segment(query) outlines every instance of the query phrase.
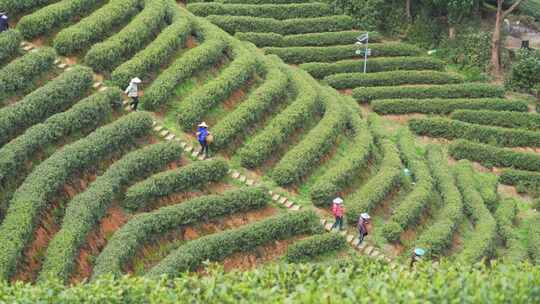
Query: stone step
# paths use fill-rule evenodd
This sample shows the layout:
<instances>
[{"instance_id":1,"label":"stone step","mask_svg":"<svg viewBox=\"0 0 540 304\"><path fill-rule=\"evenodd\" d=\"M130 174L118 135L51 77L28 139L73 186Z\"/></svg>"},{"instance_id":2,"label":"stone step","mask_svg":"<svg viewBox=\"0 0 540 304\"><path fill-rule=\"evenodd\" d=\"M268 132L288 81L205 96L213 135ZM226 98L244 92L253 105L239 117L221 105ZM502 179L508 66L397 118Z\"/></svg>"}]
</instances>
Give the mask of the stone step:
<instances>
[{"instance_id":1,"label":"stone step","mask_svg":"<svg viewBox=\"0 0 540 304\"><path fill-rule=\"evenodd\" d=\"M189 144L186 142L182 141L181 140L180 145L182 148L183 149Z\"/></svg>"},{"instance_id":2,"label":"stone step","mask_svg":"<svg viewBox=\"0 0 540 304\"><path fill-rule=\"evenodd\" d=\"M367 246L367 244L365 241L363 242L362 243L357 245L357 249L360 251L364 251Z\"/></svg>"},{"instance_id":3,"label":"stone step","mask_svg":"<svg viewBox=\"0 0 540 304\"><path fill-rule=\"evenodd\" d=\"M354 240L354 235L350 234L349 233L346 237L347 242L350 243Z\"/></svg>"},{"instance_id":4,"label":"stone step","mask_svg":"<svg viewBox=\"0 0 540 304\"><path fill-rule=\"evenodd\" d=\"M193 158L197 158L199 155L199 151L193 151L191 154L191 155Z\"/></svg>"},{"instance_id":5,"label":"stone step","mask_svg":"<svg viewBox=\"0 0 540 304\"><path fill-rule=\"evenodd\" d=\"M291 207L290 210L293 211L299 211L301 209L300 205L295 205Z\"/></svg>"},{"instance_id":6,"label":"stone step","mask_svg":"<svg viewBox=\"0 0 540 304\"><path fill-rule=\"evenodd\" d=\"M194 150L193 146L187 146L185 149L185 151L188 153L192 153L190 152Z\"/></svg>"},{"instance_id":7,"label":"stone step","mask_svg":"<svg viewBox=\"0 0 540 304\"><path fill-rule=\"evenodd\" d=\"M61 59L57 58L56 60L55 58L54 64L58 65L58 64L62 63Z\"/></svg>"},{"instance_id":8,"label":"stone step","mask_svg":"<svg viewBox=\"0 0 540 304\"><path fill-rule=\"evenodd\" d=\"M201 161L205 160L205 156L204 155L200 155L196 158L200 161Z\"/></svg>"},{"instance_id":9,"label":"stone step","mask_svg":"<svg viewBox=\"0 0 540 304\"><path fill-rule=\"evenodd\" d=\"M239 179L240 182L245 183L247 179L247 177L245 176L241 176Z\"/></svg>"},{"instance_id":10,"label":"stone step","mask_svg":"<svg viewBox=\"0 0 540 304\"><path fill-rule=\"evenodd\" d=\"M68 64L62 63L58 65L59 68L64 69L68 66L66 65Z\"/></svg>"},{"instance_id":11,"label":"stone step","mask_svg":"<svg viewBox=\"0 0 540 304\"><path fill-rule=\"evenodd\" d=\"M24 49L22 50L28 51L32 50L34 47L33 45L29 44L28 44L22 48Z\"/></svg>"},{"instance_id":12,"label":"stone step","mask_svg":"<svg viewBox=\"0 0 540 304\"><path fill-rule=\"evenodd\" d=\"M101 82L96 82L93 84L93 88L95 89L99 88L102 84Z\"/></svg>"},{"instance_id":13,"label":"stone step","mask_svg":"<svg viewBox=\"0 0 540 304\"><path fill-rule=\"evenodd\" d=\"M158 126L160 125L156 126L155 126L153 130L157 132L158 132L162 131L164 127L162 126Z\"/></svg>"},{"instance_id":14,"label":"stone step","mask_svg":"<svg viewBox=\"0 0 540 304\"><path fill-rule=\"evenodd\" d=\"M355 238L352 242L351 244L355 247L356 247L358 246L360 241L359 238Z\"/></svg>"},{"instance_id":15,"label":"stone step","mask_svg":"<svg viewBox=\"0 0 540 304\"><path fill-rule=\"evenodd\" d=\"M328 223L325 225L325 229L328 231L330 231L332 228L332 223Z\"/></svg>"},{"instance_id":16,"label":"stone step","mask_svg":"<svg viewBox=\"0 0 540 304\"><path fill-rule=\"evenodd\" d=\"M159 136L166 137L168 135L169 135L170 132L168 130L164 130L159 133L161 135Z\"/></svg>"},{"instance_id":17,"label":"stone step","mask_svg":"<svg viewBox=\"0 0 540 304\"><path fill-rule=\"evenodd\" d=\"M290 201L287 201L283 204L288 208L292 208L294 206L294 202Z\"/></svg>"},{"instance_id":18,"label":"stone step","mask_svg":"<svg viewBox=\"0 0 540 304\"><path fill-rule=\"evenodd\" d=\"M164 139L171 141L169 140L173 140L175 137L175 135L174 134L170 134Z\"/></svg>"},{"instance_id":19,"label":"stone step","mask_svg":"<svg viewBox=\"0 0 540 304\"><path fill-rule=\"evenodd\" d=\"M233 171L232 176L233 178L238 179L240 176L241 175L240 172L237 171Z\"/></svg>"},{"instance_id":20,"label":"stone step","mask_svg":"<svg viewBox=\"0 0 540 304\"><path fill-rule=\"evenodd\" d=\"M102 92L103 92L107 90L109 88L105 86L104 86L102 87L97 91ZM68 68L67 70L69 70Z\"/></svg>"},{"instance_id":21,"label":"stone step","mask_svg":"<svg viewBox=\"0 0 540 304\"><path fill-rule=\"evenodd\" d=\"M364 252L366 255L370 255L371 253L372 252L373 252L375 248L372 246L367 246L367 247L364 251Z\"/></svg>"},{"instance_id":22,"label":"stone step","mask_svg":"<svg viewBox=\"0 0 540 304\"><path fill-rule=\"evenodd\" d=\"M282 197L277 201L281 204L285 204L288 200L286 197Z\"/></svg>"},{"instance_id":23,"label":"stone step","mask_svg":"<svg viewBox=\"0 0 540 304\"><path fill-rule=\"evenodd\" d=\"M280 195L279 194L275 194L272 196L272 200L274 201L278 201L280 199Z\"/></svg>"},{"instance_id":24,"label":"stone step","mask_svg":"<svg viewBox=\"0 0 540 304\"><path fill-rule=\"evenodd\" d=\"M246 185L251 186L253 186L255 183L255 181L250 179L249 178L246 182Z\"/></svg>"},{"instance_id":25,"label":"stone step","mask_svg":"<svg viewBox=\"0 0 540 304\"><path fill-rule=\"evenodd\" d=\"M157 122L155 121L152 122L152 127L156 126L157 124Z\"/></svg>"}]
</instances>

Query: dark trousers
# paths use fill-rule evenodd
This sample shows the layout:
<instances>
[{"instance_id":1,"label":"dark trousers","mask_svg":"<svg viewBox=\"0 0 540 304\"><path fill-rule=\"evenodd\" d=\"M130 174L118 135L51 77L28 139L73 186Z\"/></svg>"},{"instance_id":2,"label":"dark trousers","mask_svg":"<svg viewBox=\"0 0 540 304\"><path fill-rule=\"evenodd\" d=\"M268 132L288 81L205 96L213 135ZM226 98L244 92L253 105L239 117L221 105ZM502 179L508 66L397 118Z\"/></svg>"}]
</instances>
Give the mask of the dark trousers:
<instances>
[{"instance_id":1,"label":"dark trousers","mask_svg":"<svg viewBox=\"0 0 540 304\"><path fill-rule=\"evenodd\" d=\"M342 230L343 223L343 219L342 215L340 218L340 216L336 216L335 218L335 222L332 227L332 229L337 228L339 225L339 230Z\"/></svg>"},{"instance_id":2,"label":"dark trousers","mask_svg":"<svg viewBox=\"0 0 540 304\"><path fill-rule=\"evenodd\" d=\"M357 244L361 244L363 241L365 237L365 236L361 231L359 234L359 243Z\"/></svg>"},{"instance_id":3,"label":"dark trousers","mask_svg":"<svg viewBox=\"0 0 540 304\"><path fill-rule=\"evenodd\" d=\"M139 97L131 97L132 99L131 105L134 111L138 110L137 109L137 108L139 101Z\"/></svg>"},{"instance_id":4,"label":"dark trousers","mask_svg":"<svg viewBox=\"0 0 540 304\"><path fill-rule=\"evenodd\" d=\"M205 140L201 141L199 141L199 142L201 146L201 153L204 153L205 156L208 156L209 151L209 147L207 141Z\"/></svg>"}]
</instances>

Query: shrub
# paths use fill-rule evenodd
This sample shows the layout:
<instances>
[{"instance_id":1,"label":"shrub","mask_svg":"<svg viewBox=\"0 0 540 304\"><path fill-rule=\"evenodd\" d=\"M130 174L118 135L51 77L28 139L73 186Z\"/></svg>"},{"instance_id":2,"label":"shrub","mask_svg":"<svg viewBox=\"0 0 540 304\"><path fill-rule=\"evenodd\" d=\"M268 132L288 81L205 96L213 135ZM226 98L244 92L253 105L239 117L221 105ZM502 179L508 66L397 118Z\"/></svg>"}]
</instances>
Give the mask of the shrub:
<instances>
[{"instance_id":1,"label":"shrub","mask_svg":"<svg viewBox=\"0 0 540 304\"><path fill-rule=\"evenodd\" d=\"M217 2L227 4L266 4L270 3L275 4L285 4L300 3L304 3L307 1L305 0L219 0L215 2Z\"/></svg>"},{"instance_id":2,"label":"shrub","mask_svg":"<svg viewBox=\"0 0 540 304\"><path fill-rule=\"evenodd\" d=\"M400 203L394 210L389 223L384 226L382 231L385 238L390 241L395 241L399 240L399 236L404 230L415 222L421 215L424 210L428 207L434 188L433 181L428 167L423 158L417 154L416 147L414 143L414 136L407 130L402 130L398 135L398 143L402 158L407 166L412 172L415 183L415 187Z\"/></svg>"},{"instance_id":3,"label":"shrub","mask_svg":"<svg viewBox=\"0 0 540 304\"><path fill-rule=\"evenodd\" d=\"M330 32L352 30L353 26L351 17L342 15L311 18L299 18L283 20L279 20L271 18L264 18L244 16L227 16L211 15L205 18L215 24L230 34L237 32L271 32L286 35L325 32Z\"/></svg>"},{"instance_id":4,"label":"shrub","mask_svg":"<svg viewBox=\"0 0 540 304\"><path fill-rule=\"evenodd\" d=\"M475 172L473 176L475 183L474 185L484 201L484 203L491 213L495 212L499 203L498 190L498 178L496 175L489 173Z\"/></svg>"},{"instance_id":5,"label":"shrub","mask_svg":"<svg viewBox=\"0 0 540 304\"><path fill-rule=\"evenodd\" d=\"M540 146L540 132L535 132L523 130L479 125L441 118L426 118L422 119L411 119L409 122L410 129L418 135L434 137L440 137L451 140L459 138L486 143L493 143L497 145L510 147L527 146Z\"/></svg>"},{"instance_id":6,"label":"shrub","mask_svg":"<svg viewBox=\"0 0 540 304\"><path fill-rule=\"evenodd\" d=\"M180 273L186 271L192 271L199 267L205 260L216 261L221 260L233 253L251 250L257 247L273 241L290 238L296 235L312 233L321 229L319 222L319 217L312 211L301 211L303 212L289 213L272 218L232 230L206 236L190 242L185 245L178 248L160 262L147 273L148 276L153 277L164 275L176 276Z\"/></svg>"},{"instance_id":7,"label":"shrub","mask_svg":"<svg viewBox=\"0 0 540 304\"><path fill-rule=\"evenodd\" d=\"M204 116L212 107L228 98L228 97L242 86L260 70L261 66L261 62L260 57L250 51L252 49L247 49L237 44L233 49L234 60L215 78L195 90L180 103L177 109L176 117L180 126L187 131L192 129Z\"/></svg>"},{"instance_id":8,"label":"shrub","mask_svg":"<svg viewBox=\"0 0 540 304\"><path fill-rule=\"evenodd\" d=\"M528 230L528 251L531 258L534 264L540 265L540 215L536 215L529 221Z\"/></svg>"},{"instance_id":9,"label":"shrub","mask_svg":"<svg viewBox=\"0 0 540 304\"><path fill-rule=\"evenodd\" d=\"M343 73L331 75L324 78L324 81L335 89L344 89L362 86L366 87L375 86L393 86L413 84L444 84L459 83L463 82L463 78L458 75L435 71L388 71L390 72L364 73Z\"/></svg>"},{"instance_id":10,"label":"shrub","mask_svg":"<svg viewBox=\"0 0 540 304\"><path fill-rule=\"evenodd\" d=\"M21 133L27 128L46 119L53 114L64 110L75 103L77 99L83 96L92 84L93 75L90 68L80 67L74 67L30 94L17 103L7 107L0 109L0 141L0 147Z\"/></svg>"},{"instance_id":11,"label":"shrub","mask_svg":"<svg viewBox=\"0 0 540 304\"><path fill-rule=\"evenodd\" d=\"M335 143L339 134L343 132L348 114L338 101L342 97L336 92L328 89L321 92L321 97L325 111L324 116L320 121L303 139L300 143L286 153L284 156L274 168L271 175L273 180L279 185L284 186L300 181L307 173L314 168L314 164L318 163L323 156L328 152Z\"/></svg>"},{"instance_id":12,"label":"shrub","mask_svg":"<svg viewBox=\"0 0 540 304\"><path fill-rule=\"evenodd\" d=\"M0 279L6 280L17 266L17 262L22 258L25 246L33 236L34 231L38 216L49 203L60 187L66 183L74 173L82 171L94 165L101 160L106 159L110 154L130 145L150 132L153 118L147 113L140 112L128 115L118 120L112 124L99 129L83 139L65 147L54 154L34 169L17 190L13 196L6 216L0 227Z\"/></svg>"},{"instance_id":13,"label":"shrub","mask_svg":"<svg viewBox=\"0 0 540 304\"><path fill-rule=\"evenodd\" d=\"M322 3L304 3L282 4L223 4L214 2L212 3L196 3L188 4L187 8L193 14L204 17L211 15L249 16L255 17L272 18L280 20L296 18L305 18L326 16L332 14L332 11L329 5Z\"/></svg>"},{"instance_id":14,"label":"shrub","mask_svg":"<svg viewBox=\"0 0 540 304\"><path fill-rule=\"evenodd\" d=\"M507 249L504 255L505 262L518 263L527 259L527 248L523 245L518 232L513 226L513 222L517 215L518 209L518 200L513 198L507 198L502 200L494 215L494 217L497 222L497 227L498 233L501 237Z\"/></svg>"},{"instance_id":15,"label":"shrub","mask_svg":"<svg viewBox=\"0 0 540 304\"><path fill-rule=\"evenodd\" d=\"M11 58L18 54L19 50L20 43L22 42L22 36L19 31L13 30L10 30L0 33L0 63L6 63Z\"/></svg>"},{"instance_id":16,"label":"shrub","mask_svg":"<svg viewBox=\"0 0 540 304\"><path fill-rule=\"evenodd\" d=\"M125 27L113 36L105 41L92 46L84 58L84 62L97 71L111 71L133 55L138 51L144 48L148 42L155 38L157 32L164 27L168 16L168 11L169 5L167 5L166 0L153 0L151 1L146 1L144 9Z\"/></svg>"},{"instance_id":17,"label":"shrub","mask_svg":"<svg viewBox=\"0 0 540 304\"><path fill-rule=\"evenodd\" d=\"M226 192L222 195L211 195L197 198L175 205L164 207L152 212L139 214L135 216L125 225L116 232L96 260L93 279L108 273L121 275L123 266L127 261L134 256L139 248L155 238L179 227L213 219L241 212L262 208L270 201L267 191L261 188L245 188Z\"/></svg>"},{"instance_id":18,"label":"shrub","mask_svg":"<svg viewBox=\"0 0 540 304\"><path fill-rule=\"evenodd\" d=\"M27 11L31 9L35 8L52 3L55 0L0 0L0 8L6 11L10 14L19 14Z\"/></svg>"},{"instance_id":19,"label":"shrub","mask_svg":"<svg viewBox=\"0 0 540 304\"><path fill-rule=\"evenodd\" d=\"M285 255L285 259L290 262L297 262L308 261L322 254L341 250L347 245L346 239L344 235L333 233L329 233L325 234L321 234L312 236L294 243L289 246Z\"/></svg>"},{"instance_id":20,"label":"shrub","mask_svg":"<svg viewBox=\"0 0 540 304\"><path fill-rule=\"evenodd\" d=\"M109 118L112 114L112 105L121 100L121 90L109 89L104 92L95 94L74 105L72 108L65 112L53 115L41 124L37 124L28 129L27 131L0 149L0 184L12 178L14 178L23 171L26 163L34 156L35 152L65 137L73 134L79 132L85 133L84 130L93 130Z\"/></svg>"},{"instance_id":21,"label":"shrub","mask_svg":"<svg viewBox=\"0 0 540 304\"><path fill-rule=\"evenodd\" d=\"M367 72L385 72L401 70L435 70L439 71L444 69L444 63L437 59L430 57L392 57L370 58L367 65ZM304 69L314 77L320 79L330 75L342 73L352 73L364 71L364 60L358 60L354 59L328 63L320 62L304 63L300 65L300 68Z\"/></svg>"},{"instance_id":22,"label":"shrub","mask_svg":"<svg viewBox=\"0 0 540 304\"><path fill-rule=\"evenodd\" d=\"M369 102L375 99L413 98L419 99L438 98L471 98L494 97L503 98L505 93L504 88L497 85L478 83L466 83L464 84L434 85L424 85L401 87L379 87L365 88L361 87L354 89L352 94L354 98L361 102Z\"/></svg>"},{"instance_id":23,"label":"shrub","mask_svg":"<svg viewBox=\"0 0 540 304\"><path fill-rule=\"evenodd\" d=\"M192 27L191 20L182 14L178 14L173 23L162 31L157 38L144 49L138 53L132 58L115 69L111 75L113 82L118 86L123 88L127 86L133 75L146 75L151 72L156 70L166 62L178 49L184 45L187 39L192 34Z\"/></svg>"},{"instance_id":24,"label":"shrub","mask_svg":"<svg viewBox=\"0 0 540 304\"><path fill-rule=\"evenodd\" d=\"M349 116L349 127L353 133L350 147L339 160L336 164L327 170L310 189L310 195L313 202L316 206L328 206L332 199L336 197L340 191L350 184L354 177L358 172L360 168L367 166L367 164L374 148L374 140L366 121L361 120L358 116L353 114Z\"/></svg>"},{"instance_id":25,"label":"shrub","mask_svg":"<svg viewBox=\"0 0 540 304\"><path fill-rule=\"evenodd\" d=\"M505 111L498 111L482 110L478 111L466 110L460 110L452 113L451 118L453 119L476 124L496 126L510 128L520 128L535 131L540 130L540 114L534 113L521 113Z\"/></svg>"},{"instance_id":26,"label":"shrub","mask_svg":"<svg viewBox=\"0 0 540 304\"><path fill-rule=\"evenodd\" d=\"M241 32L237 32L235 35L236 38L254 43L257 47L267 47L271 46L276 47L324 46L341 45L349 44L355 41L361 32L355 31L341 31L337 32L331 32L313 33L290 35L283 36L283 35L275 33ZM370 41L377 42L381 40L380 35L376 32L370 32Z\"/></svg>"},{"instance_id":27,"label":"shrub","mask_svg":"<svg viewBox=\"0 0 540 304\"><path fill-rule=\"evenodd\" d=\"M126 192L125 198L123 202L124 207L131 210L136 210L148 204L152 201L172 194L181 192L192 188L199 187L207 183L221 180L226 174L228 170L228 165L223 159L210 160L212 161L197 162L178 169L166 171L155 175L130 187Z\"/></svg>"},{"instance_id":28,"label":"shrub","mask_svg":"<svg viewBox=\"0 0 540 304\"><path fill-rule=\"evenodd\" d=\"M489 257L493 251L496 234L496 222L485 205L481 196L474 186L473 170L469 162L465 161L460 161L454 168L454 173L456 177L456 183L463 197L463 201L466 213L468 214L474 224L474 230L469 237L464 243L464 247L463 251L459 253L458 258L468 263L473 263L484 257Z\"/></svg>"},{"instance_id":29,"label":"shrub","mask_svg":"<svg viewBox=\"0 0 540 304\"><path fill-rule=\"evenodd\" d=\"M25 38L30 39L47 33L53 30L54 28L69 22L80 16L87 14L103 3L105 0L63 0L40 9L32 14L22 17L17 24L17 29L22 33Z\"/></svg>"},{"instance_id":30,"label":"shrub","mask_svg":"<svg viewBox=\"0 0 540 304\"><path fill-rule=\"evenodd\" d=\"M499 182L503 184L516 186L521 184L522 185L533 187L540 185L540 172L535 172L527 171L512 169L503 169L499 177Z\"/></svg>"},{"instance_id":31,"label":"shrub","mask_svg":"<svg viewBox=\"0 0 540 304\"><path fill-rule=\"evenodd\" d=\"M93 13L76 24L65 29L59 32L54 39L53 44L58 53L64 55L68 55L77 52L86 50L95 43L104 39L114 32L114 29L127 22L142 9L146 0L112 0L100 8Z\"/></svg>"},{"instance_id":32,"label":"shrub","mask_svg":"<svg viewBox=\"0 0 540 304\"><path fill-rule=\"evenodd\" d=\"M509 87L527 92L531 92L535 85L540 84L540 53L533 51L523 50L519 52L517 62L512 64L511 70L507 83Z\"/></svg>"},{"instance_id":33,"label":"shrub","mask_svg":"<svg viewBox=\"0 0 540 304\"><path fill-rule=\"evenodd\" d=\"M294 91L297 95L296 98L291 105L274 117L264 129L242 147L237 153L240 159L242 166L253 168L259 165L269 157L272 153L276 151L281 144L285 143L289 136L303 124L313 117L314 113L320 108L320 101L318 97L318 93L315 88L316 84L310 79L308 75L301 73L294 73L290 70L287 70L292 82L291 84Z\"/></svg>"},{"instance_id":34,"label":"shrub","mask_svg":"<svg viewBox=\"0 0 540 304\"><path fill-rule=\"evenodd\" d=\"M269 47L263 48L267 54L276 54L286 62L292 64L299 64L307 62L330 62L347 59L356 58L362 56L356 54L357 46L353 44L348 45L315 47L287 47L283 48ZM390 56L415 56L420 54L420 49L412 45L401 43L374 43L370 45L373 57Z\"/></svg>"},{"instance_id":35,"label":"shrub","mask_svg":"<svg viewBox=\"0 0 540 304\"><path fill-rule=\"evenodd\" d=\"M214 126L212 131L214 136L213 146L219 148L226 148L235 139L242 139L246 136L245 131L248 127L261 120L267 113L273 105L282 101L287 91L289 83L289 77L284 71L283 64L276 58L269 60L265 60L266 75L264 83L251 94L231 113L227 115Z\"/></svg>"},{"instance_id":36,"label":"shrub","mask_svg":"<svg viewBox=\"0 0 540 304\"><path fill-rule=\"evenodd\" d=\"M526 112L528 108L527 102L519 100L508 100L500 98L455 99L443 99L439 98L431 99L407 99L383 99L371 101L371 105L374 111L380 114L404 114L413 113L436 114L449 114L454 111L459 109L476 110L507 111Z\"/></svg>"},{"instance_id":37,"label":"shrub","mask_svg":"<svg viewBox=\"0 0 540 304\"><path fill-rule=\"evenodd\" d=\"M19 92L24 92L33 87L34 87L33 81L41 76L52 68L56 55L53 49L49 48L41 48L34 52L31 52L13 61L1 69L0 70L0 99L9 97Z\"/></svg>"},{"instance_id":38,"label":"shrub","mask_svg":"<svg viewBox=\"0 0 540 304\"><path fill-rule=\"evenodd\" d=\"M102 220L114 199L118 197L118 193L134 179L144 177L163 168L169 163L179 158L182 150L180 144L176 142L163 142L129 153L109 168L91 184L86 191L79 194L70 201L65 213L60 230L48 245L40 276L42 280L47 278L54 277L66 282L69 278L74 267L76 255L86 240L88 233Z\"/></svg>"}]
</instances>

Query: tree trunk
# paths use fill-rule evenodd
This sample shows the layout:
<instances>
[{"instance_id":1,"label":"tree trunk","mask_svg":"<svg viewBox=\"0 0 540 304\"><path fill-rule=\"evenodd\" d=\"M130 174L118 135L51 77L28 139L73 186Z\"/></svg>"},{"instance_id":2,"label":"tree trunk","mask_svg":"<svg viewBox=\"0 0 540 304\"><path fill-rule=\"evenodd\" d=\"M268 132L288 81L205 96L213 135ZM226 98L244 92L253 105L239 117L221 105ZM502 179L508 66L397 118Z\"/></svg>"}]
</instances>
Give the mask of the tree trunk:
<instances>
[{"instance_id":1,"label":"tree trunk","mask_svg":"<svg viewBox=\"0 0 540 304\"><path fill-rule=\"evenodd\" d=\"M412 20L411 5L411 0L406 0L406 12L407 20L410 22Z\"/></svg>"},{"instance_id":2,"label":"tree trunk","mask_svg":"<svg viewBox=\"0 0 540 304\"><path fill-rule=\"evenodd\" d=\"M501 73L500 55L501 33L502 20L503 16L502 11L502 2L505 0L498 0L498 5L497 9L495 26L492 37L491 46L491 66L493 74L497 77L500 77Z\"/></svg>"},{"instance_id":3,"label":"tree trunk","mask_svg":"<svg viewBox=\"0 0 540 304\"><path fill-rule=\"evenodd\" d=\"M449 38L450 40L454 40L456 36L456 27L452 25L453 26L449 26Z\"/></svg>"}]
</instances>

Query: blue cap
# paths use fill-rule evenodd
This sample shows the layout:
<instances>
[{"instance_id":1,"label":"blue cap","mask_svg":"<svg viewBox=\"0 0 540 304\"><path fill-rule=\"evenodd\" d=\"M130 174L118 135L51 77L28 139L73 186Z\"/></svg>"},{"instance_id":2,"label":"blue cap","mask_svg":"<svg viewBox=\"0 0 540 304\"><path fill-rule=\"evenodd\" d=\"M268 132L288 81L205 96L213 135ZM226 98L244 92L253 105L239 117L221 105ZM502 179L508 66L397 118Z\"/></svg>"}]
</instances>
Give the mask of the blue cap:
<instances>
[{"instance_id":1,"label":"blue cap","mask_svg":"<svg viewBox=\"0 0 540 304\"><path fill-rule=\"evenodd\" d=\"M415 248L414 253L418 256L423 256L425 254L425 250L420 248Z\"/></svg>"}]
</instances>

